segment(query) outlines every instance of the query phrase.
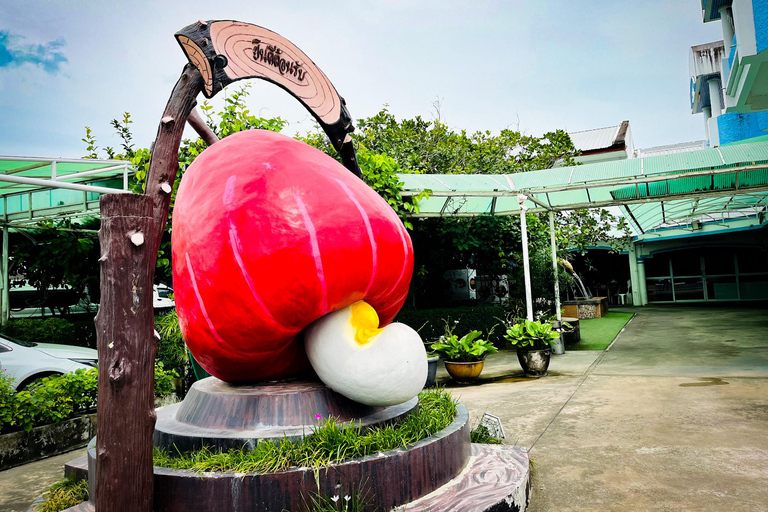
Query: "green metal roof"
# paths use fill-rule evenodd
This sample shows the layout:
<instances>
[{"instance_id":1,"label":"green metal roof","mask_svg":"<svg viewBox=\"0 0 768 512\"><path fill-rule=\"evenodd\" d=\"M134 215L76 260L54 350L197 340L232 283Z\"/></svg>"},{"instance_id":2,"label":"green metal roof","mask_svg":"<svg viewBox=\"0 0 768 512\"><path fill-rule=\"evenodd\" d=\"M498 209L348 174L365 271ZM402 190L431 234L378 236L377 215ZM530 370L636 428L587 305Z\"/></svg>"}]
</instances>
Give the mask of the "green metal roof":
<instances>
[{"instance_id":1,"label":"green metal roof","mask_svg":"<svg viewBox=\"0 0 768 512\"><path fill-rule=\"evenodd\" d=\"M32 157L0 156L0 212L3 224L10 225L32 224L44 219L98 213L98 197L103 193L128 192L128 177L133 171L130 162L115 160L76 159Z\"/></svg>"},{"instance_id":2,"label":"green metal roof","mask_svg":"<svg viewBox=\"0 0 768 512\"><path fill-rule=\"evenodd\" d=\"M427 189L432 191L430 198L419 203L422 217L450 215L469 216L491 213L502 215L519 214L518 193L525 196L524 204L532 211L561 210L614 206L624 206L627 216L640 234L661 227L687 222L700 216L713 220L750 216L758 217L765 212L768 190L768 140L696 151L534 171L507 175L487 175L455 174L449 175L405 174L399 175L405 185L403 195L412 195Z\"/></svg>"}]
</instances>

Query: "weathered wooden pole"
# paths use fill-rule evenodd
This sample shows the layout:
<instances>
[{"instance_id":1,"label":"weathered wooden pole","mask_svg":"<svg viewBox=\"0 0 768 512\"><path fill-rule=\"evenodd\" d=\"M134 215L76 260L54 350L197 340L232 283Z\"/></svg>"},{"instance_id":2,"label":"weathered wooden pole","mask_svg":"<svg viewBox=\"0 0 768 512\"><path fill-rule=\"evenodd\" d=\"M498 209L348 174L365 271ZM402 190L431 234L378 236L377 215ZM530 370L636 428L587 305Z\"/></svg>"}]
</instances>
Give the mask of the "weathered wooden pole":
<instances>
[{"instance_id":1,"label":"weathered wooden pole","mask_svg":"<svg viewBox=\"0 0 768 512\"><path fill-rule=\"evenodd\" d=\"M204 142L210 146L219 140L217 136L209 126L205 122L199 114L196 109L193 108L188 116L187 121L191 127L195 130Z\"/></svg>"},{"instance_id":2,"label":"weathered wooden pole","mask_svg":"<svg viewBox=\"0 0 768 512\"><path fill-rule=\"evenodd\" d=\"M167 219L171 200L171 194L178 169L178 152L188 116L196 104L195 99L202 89L203 81L199 72L192 64L187 64L173 90L162 116L157 135L153 146L149 170L146 180L145 194L153 199L154 205L154 214L156 226L154 245L155 252L159 249Z\"/></svg>"},{"instance_id":3,"label":"weathered wooden pole","mask_svg":"<svg viewBox=\"0 0 768 512\"><path fill-rule=\"evenodd\" d=\"M153 490L152 436L156 419L154 405L154 363L156 344L153 338L153 273L156 257L152 244L155 237L152 199L146 196L129 194L108 194L100 197L101 225L99 236L101 247L101 301L96 320L99 367L97 417L96 472L96 509L100 511L121 512L152 512Z\"/></svg>"},{"instance_id":4,"label":"weathered wooden pole","mask_svg":"<svg viewBox=\"0 0 768 512\"><path fill-rule=\"evenodd\" d=\"M114 194L103 196L100 201L102 225L100 235L102 251L101 266L101 302L96 321L100 370L99 375L97 417L97 453L94 503L99 512L153 512L153 476L152 439L156 418L154 410L154 362L156 350L152 301L152 287L157 255L168 216L172 190L178 168L178 151L187 118L202 87L202 80L196 68L187 65L175 86L162 117L153 149L144 195Z\"/></svg>"}]
</instances>

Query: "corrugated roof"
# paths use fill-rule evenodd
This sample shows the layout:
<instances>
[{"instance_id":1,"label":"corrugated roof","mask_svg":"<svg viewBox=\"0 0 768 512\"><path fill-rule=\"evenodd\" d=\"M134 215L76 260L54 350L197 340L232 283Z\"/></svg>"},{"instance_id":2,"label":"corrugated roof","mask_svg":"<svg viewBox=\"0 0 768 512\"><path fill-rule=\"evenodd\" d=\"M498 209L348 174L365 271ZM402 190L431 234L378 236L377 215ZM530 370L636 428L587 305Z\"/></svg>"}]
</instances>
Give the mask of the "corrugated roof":
<instances>
[{"instance_id":1,"label":"corrugated roof","mask_svg":"<svg viewBox=\"0 0 768 512\"><path fill-rule=\"evenodd\" d=\"M682 153L694 151L699 151L707 148L705 140L700 140L698 141L684 142L680 143L643 148L636 149L634 154L635 158L655 156L660 156L678 153Z\"/></svg>"},{"instance_id":2,"label":"corrugated roof","mask_svg":"<svg viewBox=\"0 0 768 512\"><path fill-rule=\"evenodd\" d=\"M517 194L525 194L528 199L524 204L533 211L560 210L634 204L628 211L634 216L633 221L642 232L679 219L686 219L695 214L702 197L727 197L722 201L710 201L706 213L710 215L717 209L731 211L736 208L765 211L768 206L768 141L740 145L632 159L542 170L506 175L450 175L404 174L400 176L404 183L404 195L414 194L422 190L431 189L434 195L420 204L421 216L499 214L518 214Z\"/></svg>"},{"instance_id":3,"label":"corrugated roof","mask_svg":"<svg viewBox=\"0 0 768 512\"><path fill-rule=\"evenodd\" d=\"M568 132L570 136L575 148L581 151L591 151L599 149L604 149L613 146L622 124L619 125L596 129L574 132Z\"/></svg>"},{"instance_id":4,"label":"corrugated roof","mask_svg":"<svg viewBox=\"0 0 768 512\"><path fill-rule=\"evenodd\" d=\"M130 162L115 160L77 159L6 156L0 156L0 215L4 224L32 224L45 219L99 211L99 194L128 191L128 176L133 171Z\"/></svg>"}]
</instances>

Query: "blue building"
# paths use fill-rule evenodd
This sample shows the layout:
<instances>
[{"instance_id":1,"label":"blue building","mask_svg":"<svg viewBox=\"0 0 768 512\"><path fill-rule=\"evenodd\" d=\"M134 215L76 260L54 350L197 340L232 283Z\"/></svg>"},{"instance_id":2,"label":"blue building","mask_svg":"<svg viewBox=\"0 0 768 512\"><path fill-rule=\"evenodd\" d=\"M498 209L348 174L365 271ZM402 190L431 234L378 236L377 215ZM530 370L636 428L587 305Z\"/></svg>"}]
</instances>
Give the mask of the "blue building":
<instances>
[{"instance_id":1,"label":"blue building","mask_svg":"<svg viewBox=\"0 0 768 512\"><path fill-rule=\"evenodd\" d=\"M706 135L710 148L762 136L768 136L768 57L768 0L702 0L702 14L704 23L721 23L724 40L693 46L689 57L691 77L691 106L693 114L703 113Z\"/></svg>"}]
</instances>

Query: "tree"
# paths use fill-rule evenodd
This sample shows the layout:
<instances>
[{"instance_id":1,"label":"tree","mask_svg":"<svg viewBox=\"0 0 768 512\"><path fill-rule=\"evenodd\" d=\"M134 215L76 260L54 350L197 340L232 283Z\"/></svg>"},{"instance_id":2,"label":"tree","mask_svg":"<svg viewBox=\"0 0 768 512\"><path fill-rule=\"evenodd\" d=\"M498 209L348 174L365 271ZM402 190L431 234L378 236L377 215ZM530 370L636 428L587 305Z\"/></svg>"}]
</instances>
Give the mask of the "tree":
<instances>
[{"instance_id":1,"label":"tree","mask_svg":"<svg viewBox=\"0 0 768 512\"><path fill-rule=\"evenodd\" d=\"M99 268L98 264L99 252L97 233L99 226L99 219L81 219L78 223L68 219L57 221L43 221L36 228L27 230L19 234L15 234L10 257L10 271L24 276L24 280L16 282L17 287L27 283L42 292L58 288L67 288L73 291L77 300L85 299L89 294L91 301L98 301L99 283Z\"/></svg>"}]
</instances>

